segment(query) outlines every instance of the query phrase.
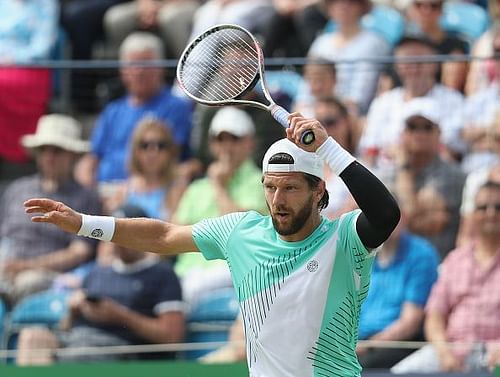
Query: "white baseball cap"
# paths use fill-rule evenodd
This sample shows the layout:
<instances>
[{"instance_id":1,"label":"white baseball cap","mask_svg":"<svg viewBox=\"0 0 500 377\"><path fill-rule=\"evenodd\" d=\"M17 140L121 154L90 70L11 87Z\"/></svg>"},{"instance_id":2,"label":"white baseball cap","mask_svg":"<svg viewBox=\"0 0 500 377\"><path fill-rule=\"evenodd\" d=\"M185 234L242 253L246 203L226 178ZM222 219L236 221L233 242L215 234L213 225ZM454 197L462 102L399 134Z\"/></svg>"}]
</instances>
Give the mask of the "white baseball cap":
<instances>
[{"instance_id":1,"label":"white baseball cap","mask_svg":"<svg viewBox=\"0 0 500 377\"><path fill-rule=\"evenodd\" d=\"M315 153L305 151L286 138L279 140L270 146L265 155L263 160L262 169L262 173L273 172L301 172L310 174L324 180L324 161ZM278 162L274 163L269 161L277 154L284 154L289 156L289 163L284 163Z\"/></svg>"},{"instance_id":2,"label":"white baseball cap","mask_svg":"<svg viewBox=\"0 0 500 377\"><path fill-rule=\"evenodd\" d=\"M410 118L414 116L420 116L434 123L439 126L441 116L439 107L436 101L430 98L426 97L417 97L404 104L403 111L403 119L405 122Z\"/></svg>"},{"instance_id":3,"label":"white baseball cap","mask_svg":"<svg viewBox=\"0 0 500 377\"><path fill-rule=\"evenodd\" d=\"M252 135L255 133L255 126L250 116L245 111L232 107L224 107L219 110L212 119L209 130L210 136L216 136L223 132L226 132L235 136L242 137Z\"/></svg>"}]
</instances>

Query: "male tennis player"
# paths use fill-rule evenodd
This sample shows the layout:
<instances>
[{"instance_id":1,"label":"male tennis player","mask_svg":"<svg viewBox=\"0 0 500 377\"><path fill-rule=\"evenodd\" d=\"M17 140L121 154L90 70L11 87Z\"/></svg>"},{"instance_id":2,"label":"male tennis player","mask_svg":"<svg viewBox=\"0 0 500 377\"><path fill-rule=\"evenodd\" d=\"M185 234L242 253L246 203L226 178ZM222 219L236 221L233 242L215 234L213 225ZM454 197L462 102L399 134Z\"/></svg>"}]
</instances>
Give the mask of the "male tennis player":
<instances>
[{"instance_id":1,"label":"male tennis player","mask_svg":"<svg viewBox=\"0 0 500 377\"><path fill-rule=\"evenodd\" d=\"M63 204L47 199L32 199L25 202L26 213L38 213L32 221L52 223L69 232L102 240L110 240L124 247L169 255L189 251L201 251L207 259L223 258L227 260L240 303L245 325L248 366L252 377L360 376L361 369L355 354L360 306L368 291L370 267L373 259L370 251L385 241L399 221L400 213L397 204L384 185L327 134L323 126L316 119L305 119L297 112L289 116L290 124L286 139L279 140L268 149L263 161L263 184L270 216L263 216L253 211L229 214L221 217L204 220L192 226L181 226L150 219L118 219L80 214ZM328 197L323 176L325 162L343 179L361 208L332 221L321 216L319 211L327 205ZM308 146L300 145L300 136L307 129L315 133L315 142Z\"/></svg>"}]
</instances>

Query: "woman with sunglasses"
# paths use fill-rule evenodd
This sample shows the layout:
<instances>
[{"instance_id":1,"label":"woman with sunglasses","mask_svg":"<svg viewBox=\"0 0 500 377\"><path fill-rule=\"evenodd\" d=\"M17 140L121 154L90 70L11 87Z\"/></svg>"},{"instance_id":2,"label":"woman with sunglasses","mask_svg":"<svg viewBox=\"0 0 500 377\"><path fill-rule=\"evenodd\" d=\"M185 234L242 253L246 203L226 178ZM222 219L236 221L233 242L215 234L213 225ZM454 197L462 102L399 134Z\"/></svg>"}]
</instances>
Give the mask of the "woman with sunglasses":
<instances>
[{"instance_id":1,"label":"woman with sunglasses","mask_svg":"<svg viewBox=\"0 0 500 377\"><path fill-rule=\"evenodd\" d=\"M112 211L126 203L142 207L149 217L168 220L173 212L187 184L176 175L177 163L177 149L174 144L167 125L155 118L144 118L138 124L132 137L129 161L129 178L117 188L115 194L105 200L105 207L108 211Z\"/></svg>"}]
</instances>

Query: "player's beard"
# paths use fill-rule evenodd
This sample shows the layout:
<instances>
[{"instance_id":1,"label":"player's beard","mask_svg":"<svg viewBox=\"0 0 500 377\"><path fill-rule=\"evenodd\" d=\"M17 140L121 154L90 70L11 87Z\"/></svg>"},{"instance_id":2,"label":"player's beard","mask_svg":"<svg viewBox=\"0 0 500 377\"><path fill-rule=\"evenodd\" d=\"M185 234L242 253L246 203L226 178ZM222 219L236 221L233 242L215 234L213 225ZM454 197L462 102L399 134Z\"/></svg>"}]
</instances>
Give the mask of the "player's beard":
<instances>
[{"instance_id":1,"label":"player's beard","mask_svg":"<svg viewBox=\"0 0 500 377\"><path fill-rule=\"evenodd\" d=\"M311 194L308 200L304 204L295 214L291 213L291 210L283 207L276 208L274 212L280 211L280 210L284 211L289 212L292 217L288 225L285 225L281 223L276 219L268 204L268 208L271 215L273 225L278 234L285 236L292 235L296 233L301 230L307 221L310 217L312 213L313 198Z\"/></svg>"}]
</instances>

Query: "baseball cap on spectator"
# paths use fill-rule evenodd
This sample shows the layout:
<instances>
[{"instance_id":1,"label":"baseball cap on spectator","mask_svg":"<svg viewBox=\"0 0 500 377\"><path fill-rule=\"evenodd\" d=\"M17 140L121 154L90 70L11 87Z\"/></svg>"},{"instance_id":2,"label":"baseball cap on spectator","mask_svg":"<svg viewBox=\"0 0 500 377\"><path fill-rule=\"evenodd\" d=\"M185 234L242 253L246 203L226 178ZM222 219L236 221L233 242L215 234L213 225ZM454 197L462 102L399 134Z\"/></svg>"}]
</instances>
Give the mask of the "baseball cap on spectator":
<instances>
[{"instance_id":1,"label":"baseball cap on spectator","mask_svg":"<svg viewBox=\"0 0 500 377\"><path fill-rule=\"evenodd\" d=\"M81 132L82 128L80 123L75 119L69 116L61 114L51 114L41 116L38 121L35 134L24 135L21 140L21 144L26 148L33 149L45 146L55 146L67 151L78 153L88 152L90 149L90 142L81 139Z\"/></svg>"},{"instance_id":2,"label":"baseball cap on spectator","mask_svg":"<svg viewBox=\"0 0 500 377\"><path fill-rule=\"evenodd\" d=\"M317 153L308 152L300 148L288 139L284 138L277 141L271 145L265 154L263 161L262 168L262 173L273 172L301 172L310 174L324 180L324 163Z\"/></svg>"},{"instance_id":3,"label":"baseball cap on spectator","mask_svg":"<svg viewBox=\"0 0 500 377\"><path fill-rule=\"evenodd\" d=\"M209 130L209 136L215 137L219 135L223 132L225 132L238 137L243 137L253 135L255 132L255 126L250 116L245 111L232 107L224 107L216 113L211 122Z\"/></svg>"},{"instance_id":4,"label":"baseball cap on spectator","mask_svg":"<svg viewBox=\"0 0 500 377\"><path fill-rule=\"evenodd\" d=\"M434 124L434 125L439 126L440 120L440 113L438 105L435 101L429 98L423 97L415 98L404 104L403 115L403 119L406 125L407 125L409 121L415 117L419 116L426 119Z\"/></svg>"}]
</instances>

